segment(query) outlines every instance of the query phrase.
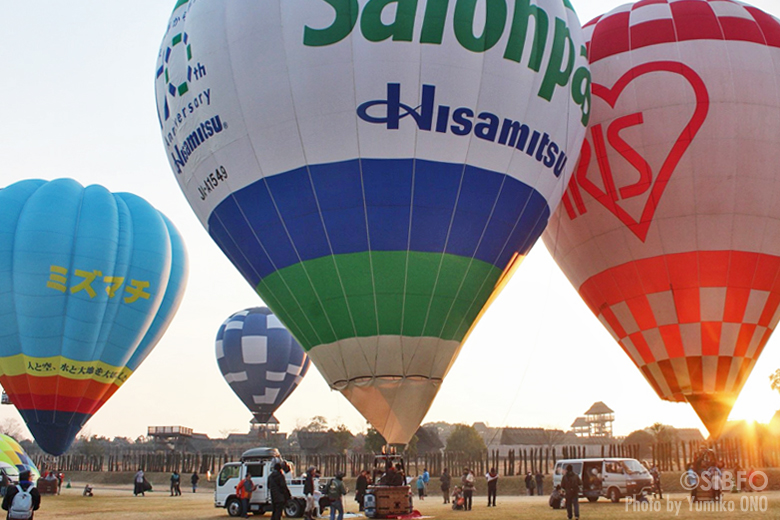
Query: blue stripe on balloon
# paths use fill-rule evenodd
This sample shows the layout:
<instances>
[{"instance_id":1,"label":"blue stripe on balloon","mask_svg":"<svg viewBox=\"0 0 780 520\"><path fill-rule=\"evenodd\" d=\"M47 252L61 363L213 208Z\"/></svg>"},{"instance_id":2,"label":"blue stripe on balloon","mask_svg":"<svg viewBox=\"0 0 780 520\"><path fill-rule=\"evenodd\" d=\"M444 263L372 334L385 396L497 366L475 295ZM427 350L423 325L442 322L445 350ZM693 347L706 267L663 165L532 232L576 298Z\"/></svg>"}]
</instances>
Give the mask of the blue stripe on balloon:
<instances>
[{"instance_id":1,"label":"blue stripe on balloon","mask_svg":"<svg viewBox=\"0 0 780 520\"><path fill-rule=\"evenodd\" d=\"M209 233L252 285L280 268L332 254L346 254L365 251L395 251L442 252L482 260L503 270L515 253L526 254L546 226L551 211L545 198L531 187L507 175L467 165L408 159L362 159L336 163L313 165L262 179L235 192L216 207L209 218Z\"/></svg>"}]
</instances>

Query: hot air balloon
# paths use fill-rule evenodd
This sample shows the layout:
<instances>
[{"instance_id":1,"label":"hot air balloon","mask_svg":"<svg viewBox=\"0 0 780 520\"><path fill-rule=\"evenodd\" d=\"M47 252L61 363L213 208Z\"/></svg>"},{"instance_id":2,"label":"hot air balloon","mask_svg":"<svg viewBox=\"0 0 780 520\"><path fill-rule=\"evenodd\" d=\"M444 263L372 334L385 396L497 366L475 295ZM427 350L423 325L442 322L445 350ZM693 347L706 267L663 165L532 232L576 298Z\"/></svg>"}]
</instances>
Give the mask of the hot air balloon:
<instances>
[{"instance_id":1,"label":"hot air balloon","mask_svg":"<svg viewBox=\"0 0 780 520\"><path fill-rule=\"evenodd\" d=\"M0 382L41 448L54 456L66 451L83 425L111 396L136 369L162 336L181 302L186 280L187 264L184 246L176 228L159 212L138 196L125 193L112 194L100 185L84 187L69 178L52 181L32 180L18 182L0 191Z\"/></svg>"},{"instance_id":2,"label":"hot air balloon","mask_svg":"<svg viewBox=\"0 0 780 520\"><path fill-rule=\"evenodd\" d=\"M590 108L590 79L580 25L568 1L507 2L382 0L189 1L177 1L159 52L156 82L157 107L168 160L185 196L215 242L300 343L331 387L340 391L390 443L406 444L416 431L470 330L540 235L564 191L584 134Z\"/></svg>"},{"instance_id":3,"label":"hot air balloon","mask_svg":"<svg viewBox=\"0 0 780 520\"><path fill-rule=\"evenodd\" d=\"M268 308L261 307L243 310L232 315L221 325L216 338L216 353L219 369L231 388L253 414L259 424L268 423L273 414L292 393L308 371L310 362L304 350L276 316Z\"/></svg>"},{"instance_id":4,"label":"hot air balloon","mask_svg":"<svg viewBox=\"0 0 780 520\"><path fill-rule=\"evenodd\" d=\"M30 481L35 482L41 477L40 472L33 461L15 439L5 434L0 434L0 469L14 481L18 481L18 474L24 471L30 471L31 475Z\"/></svg>"},{"instance_id":5,"label":"hot air balloon","mask_svg":"<svg viewBox=\"0 0 780 520\"><path fill-rule=\"evenodd\" d=\"M736 398L780 317L780 207L775 203L780 155L780 89L773 63L780 59L780 24L774 17L741 2L692 0L682 2L645 0L617 8L585 25L593 79L593 106L589 131L571 184L544 237L545 243L578 292L664 400L690 403L712 435L717 437Z\"/></svg>"}]
</instances>

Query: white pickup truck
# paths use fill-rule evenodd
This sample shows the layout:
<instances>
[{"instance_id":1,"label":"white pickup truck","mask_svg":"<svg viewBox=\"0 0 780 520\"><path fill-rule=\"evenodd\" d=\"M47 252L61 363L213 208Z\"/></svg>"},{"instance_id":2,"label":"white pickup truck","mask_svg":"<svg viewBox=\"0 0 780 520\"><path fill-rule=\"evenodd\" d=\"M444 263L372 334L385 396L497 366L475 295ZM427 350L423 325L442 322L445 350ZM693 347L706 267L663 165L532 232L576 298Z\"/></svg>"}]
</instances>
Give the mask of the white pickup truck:
<instances>
[{"instance_id":1,"label":"white pickup truck","mask_svg":"<svg viewBox=\"0 0 780 520\"><path fill-rule=\"evenodd\" d=\"M258 488L253 492L250 504L250 510L253 514L261 515L267 511L271 511L271 499L267 483L267 479L276 463L286 463L289 469L285 475L287 479L287 485L291 494L291 498L285 506L285 513L287 517L302 517L305 509L305 498L303 492L304 479L300 478L294 478L295 470L293 463L282 459L278 450L274 448L254 448L243 453L240 461L226 463L221 469L217 478L214 499L215 508L226 508L230 517L238 517L241 513L241 504L236 495L236 486L247 474L251 475L252 481ZM327 498L325 504L321 504L327 507Z\"/></svg>"}]
</instances>

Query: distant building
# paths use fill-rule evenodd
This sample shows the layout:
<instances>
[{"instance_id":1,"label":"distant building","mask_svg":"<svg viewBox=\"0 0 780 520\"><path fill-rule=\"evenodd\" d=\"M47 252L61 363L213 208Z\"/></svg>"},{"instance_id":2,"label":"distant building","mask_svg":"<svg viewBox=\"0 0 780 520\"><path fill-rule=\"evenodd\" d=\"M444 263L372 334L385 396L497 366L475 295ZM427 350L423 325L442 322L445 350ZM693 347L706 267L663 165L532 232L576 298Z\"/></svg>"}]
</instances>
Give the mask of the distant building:
<instances>
[{"instance_id":1,"label":"distant building","mask_svg":"<svg viewBox=\"0 0 780 520\"><path fill-rule=\"evenodd\" d=\"M502 428L500 434L500 440L498 444L493 443L488 446L489 451L497 450L500 456L505 456L513 449L516 453L520 450L529 449L551 448L560 445L581 444L581 440L576 437L573 433L555 429L533 428Z\"/></svg>"},{"instance_id":2,"label":"distant building","mask_svg":"<svg viewBox=\"0 0 780 520\"><path fill-rule=\"evenodd\" d=\"M190 437L194 434L192 428L180 426L149 426L147 429L147 436L158 439L170 439L182 437Z\"/></svg>"},{"instance_id":3,"label":"distant building","mask_svg":"<svg viewBox=\"0 0 780 520\"><path fill-rule=\"evenodd\" d=\"M590 425L587 421L585 417L577 417L573 423L571 424L572 432L579 437L590 437Z\"/></svg>"},{"instance_id":4,"label":"distant building","mask_svg":"<svg viewBox=\"0 0 780 520\"><path fill-rule=\"evenodd\" d=\"M596 402L591 406L589 410L585 412L585 419L589 425L589 437L611 438L613 432L612 425L614 421L614 411L608 407L604 402Z\"/></svg>"},{"instance_id":5,"label":"distant building","mask_svg":"<svg viewBox=\"0 0 780 520\"><path fill-rule=\"evenodd\" d=\"M250 430L249 435L259 440L273 440L282 442L286 440L287 434L279 431L279 422L273 415L266 423L259 423L255 417L250 422Z\"/></svg>"},{"instance_id":6,"label":"distant building","mask_svg":"<svg viewBox=\"0 0 780 520\"><path fill-rule=\"evenodd\" d=\"M674 430L678 440L686 443L691 441L698 442L703 442L705 439L700 430L696 428L679 428Z\"/></svg>"}]
</instances>

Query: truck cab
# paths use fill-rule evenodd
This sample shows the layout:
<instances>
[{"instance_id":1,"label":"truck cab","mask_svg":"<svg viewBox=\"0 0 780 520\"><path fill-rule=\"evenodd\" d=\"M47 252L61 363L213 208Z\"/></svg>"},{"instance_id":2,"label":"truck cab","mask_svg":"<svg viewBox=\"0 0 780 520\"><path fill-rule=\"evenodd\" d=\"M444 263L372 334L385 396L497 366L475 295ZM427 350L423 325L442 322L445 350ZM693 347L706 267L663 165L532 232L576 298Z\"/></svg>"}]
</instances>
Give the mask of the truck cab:
<instances>
[{"instance_id":1,"label":"truck cab","mask_svg":"<svg viewBox=\"0 0 780 520\"><path fill-rule=\"evenodd\" d=\"M216 508L225 508L231 518L241 515L241 504L236 494L236 485L248 475L257 488L252 494L250 502L250 511L254 514L261 515L265 512L271 510L271 499L267 484L267 480L277 462L287 466L286 478L288 487L292 496L285 506L285 514L289 517L302 517L305 507L305 499L303 495L303 480L293 478L295 471L294 465L290 462L284 460L276 448L254 448L243 453L240 461L226 463L221 469L218 475L215 488L214 503Z\"/></svg>"}]
</instances>

